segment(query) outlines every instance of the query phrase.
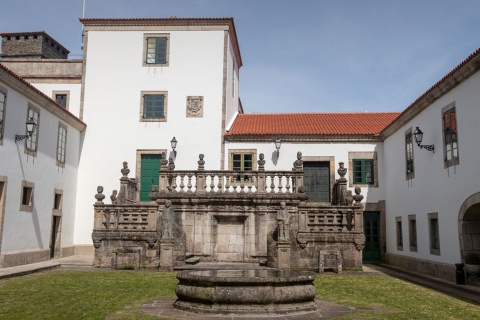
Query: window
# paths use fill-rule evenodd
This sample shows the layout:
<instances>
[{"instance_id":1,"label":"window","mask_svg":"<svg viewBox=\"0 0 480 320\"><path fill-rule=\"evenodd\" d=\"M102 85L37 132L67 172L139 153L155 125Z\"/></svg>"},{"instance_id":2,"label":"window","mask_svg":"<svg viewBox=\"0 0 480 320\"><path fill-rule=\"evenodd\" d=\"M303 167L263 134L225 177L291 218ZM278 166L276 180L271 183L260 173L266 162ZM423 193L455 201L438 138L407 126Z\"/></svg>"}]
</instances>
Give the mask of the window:
<instances>
[{"instance_id":1,"label":"window","mask_svg":"<svg viewBox=\"0 0 480 320\"><path fill-rule=\"evenodd\" d=\"M456 114L455 103L453 102L442 109L443 113L442 119L443 127L444 154L445 168L455 165L459 165L458 144L458 136L456 118Z\"/></svg>"},{"instance_id":2,"label":"window","mask_svg":"<svg viewBox=\"0 0 480 320\"><path fill-rule=\"evenodd\" d=\"M378 174L377 155L377 151L369 151L365 152L349 152L348 155L349 162L348 164L349 168L348 172L349 176L349 186L352 187L367 185L370 187L378 187Z\"/></svg>"},{"instance_id":3,"label":"window","mask_svg":"<svg viewBox=\"0 0 480 320\"><path fill-rule=\"evenodd\" d=\"M62 206L63 190L58 189L54 189L53 209L53 210L57 211L61 211L62 210Z\"/></svg>"},{"instance_id":4,"label":"window","mask_svg":"<svg viewBox=\"0 0 480 320\"><path fill-rule=\"evenodd\" d=\"M440 255L440 247L439 230L438 213L430 213L428 214L429 224L430 246L430 253L433 255Z\"/></svg>"},{"instance_id":5,"label":"window","mask_svg":"<svg viewBox=\"0 0 480 320\"><path fill-rule=\"evenodd\" d=\"M3 88L0 88L0 146L2 142L4 134L4 123L5 113L6 97L6 93L4 93L1 89Z\"/></svg>"},{"instance_id":6,"label":"window","mask_svg":"<svg viewBox=\"0 0 480 320\"><path fill-rule=\"evenodd\" d=\"M142 105L141 110L140 121L166 121L166 114L167 96L166 92L142 92Z\"/></svg>"},{"instance_id":7,"label":"window","mask_svg":"<svg viewBox=\"0 0 480 320\"><path fill-rule=\"evenodd\" d=\"M410 215L408 216L409 222L409 237L410 247L410 251L417 252L417 237L416 216L414 215Z\"/></svg>"},{"instance_id":8,"label":"window","mask_svg":"<svg viewBox=\"0 0 480 320\"><path fill-rule=\"evenodd\" d=\"M28 109L27 116L27 120L32 119L34 120L36 124L37 124L35 129L31 136L27 138L25 143L26 153L31 155L36 156L37 151L38 147L38 143L39 121L39 109L31 105L30 104Z\"/></svg>"},{"instance_id":9,"label":"window","mask_svg":"<svg viewBox=\"0 0 480 320\"><path fill-rule=\"evenodd\" d=\"M353 160L353 183L356 184L373 184L374 182L374 176L373 159L355 159L357 160Z\"/></svg>"},{"instance_id":10,"label":"window","mask_svg":"<svg viewBox=\"0 0 480 320\"><path fill-rule=\"evenodd\" d=\"M33 208L33 205L34 183L33 183L26 181L22 181L21 200L20 207L20 211L24 211L31 212Z\"/></svg>"},{"instance_id":11,"label":"window","mask_svg":"<svg viewBox=\"0 0 480 320\"><path fill-rule=\"evenodd\" d=\"M255 170L255 164L256 150L233 150L229 151L230 163L230 169L234 171L250 171ZM252 175L239 175L234 177L233 181L237 181L238 182L242 181L247 182L252 182Z\"/></svg>"},{"instance_id":12,"label":"window","mask_svg":"<svg viewBox=\"0 0 480 320\"><path fill-rule=\"evenodd\" d=\"M402 226L402 222L401 217L396 217L396 224L397 250L403 251L403 241Z\"/></svg>"},{"instance_id":13,"label":"window","mask_svg":"<svg viewBox=\"0 0 480 320\"><path fill-rule=\"evenodd\" d=\"M57 165L63 167L65 166L66 149L67 133L67 129L65 125L61 124L60 123L58 128L57 145Z\"/></svg>"},{"instance_id":14,"label":"window","mask_svg":"<svg viewBox=\"0 0 480 320\"><path fill-rule=\"evenodd\" d=\"M144 59L143 66L168 66L169 62L169 34L144 34Z\"/></svg>"},{"instance_id":15,"label":"window","mask_svg":"<svg viewBox=\"0 0 480 320\"><path fill-rule=\"evenodd\" d=\"M53 91L52 94L53 99L60 105L68 110L69 108L69 96L70 92L68 91Z\"/></svg>"},{"instance_id":16,"label":"window","mask_svg":"<svg viewBox=\"0 0 480 320\"><path fill-rule=\"evenodd\" d=\"M413 147L412 128L410 128L405 134L405 146L406 168L406 179L409 180L414 178L414 160Z\"/></svg>"}]
</instances>

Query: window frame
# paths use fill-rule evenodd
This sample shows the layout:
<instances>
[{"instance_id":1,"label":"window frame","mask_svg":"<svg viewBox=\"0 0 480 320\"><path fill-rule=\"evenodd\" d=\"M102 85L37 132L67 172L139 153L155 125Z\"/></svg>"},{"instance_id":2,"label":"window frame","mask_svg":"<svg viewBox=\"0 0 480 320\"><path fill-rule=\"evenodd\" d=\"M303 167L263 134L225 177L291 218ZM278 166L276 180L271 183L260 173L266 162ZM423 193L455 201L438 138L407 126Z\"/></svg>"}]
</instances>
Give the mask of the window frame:
<instances>
[{"instance_id":1,"label":"window frame","mask_svg":"<svg viewBox=\"0 0 480 320\"><path fill-rule=\"evenodd\" d=\"M348 152L348 165L349 171L348 169L349 181L349 187L361 187L378 188L379 184L378 175L378 159L376 151L364 151L362 152ZM372 165L373 183L356 183L354 180L354 160L372 160Z\"/></svg>"},{"instance_id":2,"label":"window frame","mask_svg":"<svg viewBox=\"0 0 480 320\"><path fill-rule=\"evenodd\" d=\"M59 122L58 127L57 134L57 138L56 159L56 165L63 168L65 167L66 159L66 152L68 133L68 129L66 125L60 122ZM60 153L63 149L63 159L59 159ZM63 141L61 139L61 134L60 134L62 130L64 130Z\"/></svg>"},{"instance_id":3,"label":"window frame","mask_svg":"<svg viewBox=\"0 0 480 320\"><path fill-rule=\"evenodd\" d=\"M67 110L69 110L69 103L70 95L70 91L52 91L52 99L56 102L61 105L61 104L57 102L57 95L65 95L66 97L65 106L63 107Z\"/></svg>"},{"instance_id":4,"label":"window frame","mask_svg":"<svg viewBox=\"0 0 480 320\"><path fill-rule=\"evenodd\" d=\"M35 183L30 182L28 181L22 180L21 186L20 201L20 211L31 212L33 211ZM23 200L25 199L26 201Z\"/></svg>"},{"instance_id":5,"label":"window frame","mask_svg":"<svg viewBox=\"0 0 480 320\"><path fill-rule=\"evenodd\" d=\"M37 107L30 103L28 103L28 106L26 120L27 122L32 116L35 121L36 125L35 129L31 136L25 139L24 148L24 153L35 157L37 156L38 148L39 137L40 119L40 108ZM31 147L32 144L34 144L34 148ZM27 134L27 132L24 133ZM29 146L30 143L30 148Z\"/></svg>"},{"instance_id":6,"label":"window frame","mask_svg":"<svg viewBox=\"0 0 480 320\"><path fill-rule=\"evenodd\" d=\"M411 126L405 133L405 168L406 180L410 180L414 178L415 178L414 152L414 149L413 138L414 140L413 133ZM411 162L411 169L409 169L409 159Z\"/></svg>"},{"instance_id":7,"label":"window frame","mask_svg":"<svg viewBox=\"0 0 480 320\"><path fill-rule=\"evenodd\" d=\"M228 151L229 167L229 171L241 172L246 171L251 172L256 170L257 160L257 149L232 149ZM231 180L232 183L239 183L250 184L255 182L253 177L246 175L243 181L238 177L232 177ZM249 153L252 157L252 170L244 170L244 156ZM242 159L241 160L241 169L239 170L234 169L234 155L241 155Z\"/></svg>"},{"instance_id":8,"label":"window frame","mask_svg":"<svg viewBox=\"0 0 480 320\"><path fill-rule=\"evenodd\" d=\"M408 219L409 237L409 243L410 251L415 252L417 252L418 245L417 228L416 220L416 216L417 215L413 214L412 215L408 215Z\"/></svg>"},{"instance_id":9,"label":"window frame","mask_svg":"<svg viewBox=\"0 0 480 320\"><path fill-rule=\"evenodd\" d=\"M447 168L451 166L459 165L459 153L458 130L458 123L457 118L458 120L456 109L456 105L455 101L442 108L442 136L443 146L444 164L444 168ZM447 132L446 134L445 116L449 114L450 116L450 122L452 122L451 113L455 114L453 119L456 130L455 135L455 141L451 140L449 144L446 138ZM452 159L447 159L449 153L451 153ZM453 142L456 142L456 148L454 148ZM456 150L456 157L454 157L454 150ZM448 149L450 144L450 150ZM451 124L450 127L453 127Z\"/></svg>"},{"instance_id":10,"label":"window frame","mask_svg":"<svg viewBox=\"0 0 480 320\"><path fill-rule=\"evenodd\" d=\"M166 122L167 120L168 95L168 91L141 91L140 102L140 110L139 121L142 122ZM144 117L145 113L145 96L149 96L150 95L163 95L163 117L148 118Z\"/></svg>"},{"instance_id":11,"label":"window frame","mask_svg":"<svg viewBox=\"0 0 480 320\"><path fill-rule=\"evenodd\" d=\"M395 220L396 238L396 240L397 250L402 251L403 251L403 234L402 217L396 217Z\"/></svg>"},{"instance_id":12,"label":"window frame","mask_svg":"<svg viewBox=\"0 0 480 320\"><path fill-rule=\"evenodd\" d=\"M169 67L169 63L170 34L168 33L145 33L143 36L143 49L142 62L142 66L147 67ZM149 63L147 62L148 46L148 39L156 39L158 38L164 38L166 39L165 48L165 63ZM154 47L157 48L157 46Z\"/></svg>"},{"instance_id":13,"label":"window frame","mask_svg":"<svg viewBox=\"0 0 480 320\"><path fill-rule=\"evenodd\" d=\"M4 98L3 97L3 102L0 101L0 146L4 145L3 144L4 137L5 119L7 102L8 90L2 86L0 86L0 93Z\"/></svg>"},{"instance_id":14,"label":"window frame","mask_svg":"<svg viewBox=\"0 0 480 320\"><path fill-rule=\"evenodd\" d=\"M440 255L440 240L439 225L438 212L434 212L436 213L428 213L428 218L429 238L429 242L430 254L433 255Z\"/></svg>"}]
</instances>

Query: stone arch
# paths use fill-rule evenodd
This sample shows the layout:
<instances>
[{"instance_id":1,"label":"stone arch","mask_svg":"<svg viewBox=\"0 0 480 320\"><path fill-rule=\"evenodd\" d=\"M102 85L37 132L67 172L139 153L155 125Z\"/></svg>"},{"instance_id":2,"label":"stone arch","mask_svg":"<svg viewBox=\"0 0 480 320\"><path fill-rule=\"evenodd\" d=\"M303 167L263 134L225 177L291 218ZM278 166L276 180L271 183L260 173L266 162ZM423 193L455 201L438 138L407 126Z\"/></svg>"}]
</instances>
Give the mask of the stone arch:
<instances>
[{"instance_id":1,"label":"stone arch","mask_svg":"<svg viewBox=\"0 0 480 320\"><path fill-rule=\"evenodd\" d=\"M480 253L480 192L477 192L466 199L463 203L460 209L458 219L458 225L460 245L460 249L462 261L464 261L465 255L470 252L475 252Z\"/></svg>"}]
</instances>

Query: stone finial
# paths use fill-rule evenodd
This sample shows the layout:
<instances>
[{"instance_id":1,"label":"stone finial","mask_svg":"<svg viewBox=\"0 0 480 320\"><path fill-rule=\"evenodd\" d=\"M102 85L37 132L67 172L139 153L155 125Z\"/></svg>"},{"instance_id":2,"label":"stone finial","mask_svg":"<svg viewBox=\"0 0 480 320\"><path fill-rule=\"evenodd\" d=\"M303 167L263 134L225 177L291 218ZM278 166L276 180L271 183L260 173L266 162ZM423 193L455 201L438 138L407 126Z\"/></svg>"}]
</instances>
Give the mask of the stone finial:
<instances>
[{"instance_id":1,"label":"stone finial","mask_svg":"<svg viewBox=\"0 0 480 320\"><path fill-rule=\"evenodd\" d=\"M341 178L344 178L345 174L346 176L347 171L347 170L348 169L344 168L344 164L343 162L339 162L339 169L337 171Z\"/></svg>"},{"instance_id":2,"label":"stone finial","mask_svg":"<svg viewBox=\"0 0 480 320\"><path fill-rule=\"evenodd\" d=\"M104 193L103 195L103 190L104 190L103 186L98 186L97 189L97 194L95 195L96 201L97 199L96 204L103 204L103 200L105 197Z\"/></svg>"},{"instance_id":3,"label":"stone finial","mask_svg":"<svg viewBox=\"0 0 480 320\"><path fill-rule=\"evenodd\" d=\"M169 169L168 168L168 160L166 158L166 152L162 152L161 157L160 164L161 162L161 168Z\"/></svg>"},{"instance_id":4,"label":"stone finial","mask_svg":"<svg viewBox=\"0 0 480 320\"><path fill-rule=\"evenodd\" d=\"M110 195L111 203L113 204L117 204L117 192L118 194L117 190L113 190L111 197Z\"/></svg>"},{"instance_id":5,"label":"stone finial","mask_svg":"<svg viewBox=\"0 0 480 320\"><path fill-rule=\"evenodd\" d=\"M363 200L364 196L360 194L361 192L361 188L359 187L355 187L355 195L353 197L354 201L355 199L355 204L359 204Z\"/></svg>"},{"instance_id":6,"label":"stone finial","mask_svg":"<svg viewBox=\"0 0 480 320\"><path fill-rule=\"evenodd\" d=\"M293 164L293 171L303 171L303 165L302 154L299 150L297 153L297 159Z\"/></svg>"},{"instance_id":7,"label":"stone finial","mask_svg":"<svg viewBox=\"0 0 480 320\"><path fill-rule=\"evenodd\" d=\"M128 164L125 160L123 163L123 169L122 167L121 172L123 176L123 177L127 177L130 171L129 167L128 169Z\"/></svg>"},{"instance_id":8,"label":"stone finial","mask_svg":"<svg viewBox=\"0 0 480 320\"><path fill-rule=\"evenodd\" d=\"M264 155L265 154L261 153L259 155L259 160L257 161L258 165L258 171L265 171L265 166L264 168L266 161L264 159Z\"/></svg>"},{"instance_id":9,"label":"stone finial","mask_svg":"<svg viewBox=\"0 0 480 320\"><path fill-rule=\"evenodd\" d=\"M354 199L353 194L352 196L352 192L351 190L347 190L346 193L346 202L348 206L352 206Z\"/></svg>"},{"instance_id":10,"label":"stone finial","mask_svg":"<svg viewBox=\"0 0 480 320\"><path fill-rule=\"evenodd\" d=\"M168 168L168 170L173 171L175 168L174 160L173 157L169 157Z\"/></svg>"},{"instance_id":11,"label":"stone finial","mask_svg":"<svg viewBox=\"0 0 480 320\"><path fill-rule=\"evenodd\" d=\"M151 192L154 193L158 192L158 186L156 185L151 185Z\"/></svg>"},{"instance_id":12,"label":"stone finial","mask_svg":"<svg viewBox=\"0 0 480 320\"><path fill-rule=\"evenodd\" d=\"M199 159L197 163L198 163L198 169L199 171L204 170L204 165L205 163L204 158L204 154L199 154Z\"/></svg>"}]
</instances>

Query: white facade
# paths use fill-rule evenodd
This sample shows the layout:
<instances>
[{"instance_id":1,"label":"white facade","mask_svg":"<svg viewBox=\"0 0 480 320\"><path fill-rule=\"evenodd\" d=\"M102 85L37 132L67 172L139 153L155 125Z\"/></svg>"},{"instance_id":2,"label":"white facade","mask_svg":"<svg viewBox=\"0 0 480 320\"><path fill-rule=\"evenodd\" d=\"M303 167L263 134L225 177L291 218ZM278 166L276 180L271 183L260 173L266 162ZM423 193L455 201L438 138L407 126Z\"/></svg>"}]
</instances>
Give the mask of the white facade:
<instances>
[{"instance_id":1,"label":"white facade","mask_svg":"<svg viewBox=\"0 0 480 320\"><path fill-rule=\"evenodd\" d=\"M3 266L15 265L22 260L30 261L30 259L21 255L25 252L35 252L38 256L49 255L51 245L53 216L59 217L56 249L70 247L74 244L73 238L77 183L78 160L80 153L80 132L86 127L83 123L57 105L50 99L4 68L0 68L0 93L6 96L3 115L3 137L0 147L0 213L1 261ZM26 133L25 125L29 108L36 111L39 116L35 133L38 137L36 151L27 151L27 139L15 142L15 135L22 135ZM59 127L66 129L66 148L64 163L57 161ZM24 199L25 186L31 189L31 197ZM55 193L60 201L55 210Z\"/></svg>"},{"instance_id":2,"label":"white facade","mask_svg":"<svg viewBox=\"0 0 480 320\"><path fill-rule=\"evenodd\" d=\"M386 186L385 191L387 218L387 252L397 255L450 264L462 262L459 229L461 221L460 211L463 203L471 196L480 191L478 168L478 150L480 150L480 141L478 137L478 124L480 120L480 73L476 72L469 78L439 98L416 116L401 126L385 140ZM459 163L448 167L444 164L445 154L442 127L442 119L443 111L455 106L458 132L458 147ZM424 132L423 145L434 145L434 153L414 146L414 178L407 180L405 172L405 133L410 127L413 132L417 126ZM439 237L439 252L432 252L429 225L429 213L438 215ZM409 215L416 215L417 248L410 251ZM403 250L397 248L397 237L396 222L400 217L402 222ZM480 243L476 243L475 248L479 249Z\"/></svg>"},{"instance_id":3,"label":"white facade","mask_svg":"<svg viewBox=\"0 0 480 320\"><path fill-rule=\"evenodd\" d=\"M221 169L223 149L223 134L226 123L238 109L238 69L242 65L238 50L233 44L237 41L229 19L219 22L214 19L205 23L212 24L199 29L200 22L193 18L192 25L168 26L163 25L137 26L127 25L129 21L105 22L85 19L85 53L83 105L83 120L90 125L86 131L80 161L78 195L77 212L83 212L76 217L75 243L91 244L91 231L93 223L92 206L97 185L104 186L106 196L119 187L118 180L123 161L127 161L131 170L130 177L138 177L140 152L157 153L168 150L167 157L174 156L169 142L175 137L178 142L175 164L177 169L194 169L200 153L206 154L206 170ZM166 96L164 119L157 121L142 121L142 94L152 92L163 92ZM146 38L156 36L168 37L167 45L168 63L164 65L148 65L144 63ZM203 98L202 116L187 116L187 100L190 96ZM233 63L235 59L240 61L235 63L235 73Z\"/></svg>"}]
</instances>

